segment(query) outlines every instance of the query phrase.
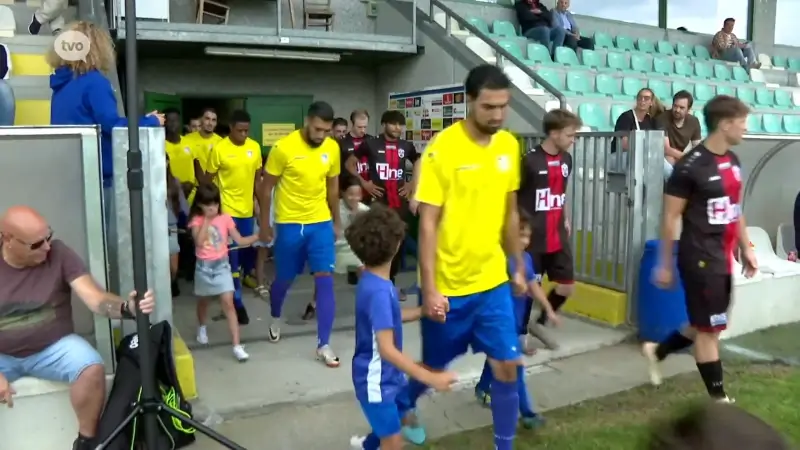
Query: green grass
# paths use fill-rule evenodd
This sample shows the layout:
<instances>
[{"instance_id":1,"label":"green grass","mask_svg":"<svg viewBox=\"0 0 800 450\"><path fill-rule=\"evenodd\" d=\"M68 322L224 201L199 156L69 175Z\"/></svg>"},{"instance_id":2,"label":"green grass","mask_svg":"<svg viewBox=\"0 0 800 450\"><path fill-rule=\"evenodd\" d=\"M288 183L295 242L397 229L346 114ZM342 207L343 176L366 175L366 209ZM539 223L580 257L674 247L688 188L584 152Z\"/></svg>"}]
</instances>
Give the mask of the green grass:
<instances>
[{"instance_id":1,"label":"green grass","mask_svg":"<svg viewBox=\"0 0 800 450\"><path fill-rule=\"evenodd\" d=\"M793 323L774 327L735 338L728 342L747 349L769 354L777 358L800 361L800 331L800 323Z\"/></svg>"},{"instance_id":2,"label":"green grass","mask_svg":"<svg viewBox=\"0 0 800 450\"><path fill-rule=\"evenodd\" d=\"M638 450L652 423L697 401L706 399L705 391L697 373L689 373L668 380L659 388L645 386L607 397L552 411L545 414L548 422L544 428L534 431L520 429L515 446L516 450L552 449L563 450ZM794 444L800 444L800 369L770 365L737 365L726 370L726 391L737 400L737 405L759 416L779 430ZM429 450L483 450L493 448L491 428L484 428L445 437L423 447Z\"/></svg>"}]
</instances>

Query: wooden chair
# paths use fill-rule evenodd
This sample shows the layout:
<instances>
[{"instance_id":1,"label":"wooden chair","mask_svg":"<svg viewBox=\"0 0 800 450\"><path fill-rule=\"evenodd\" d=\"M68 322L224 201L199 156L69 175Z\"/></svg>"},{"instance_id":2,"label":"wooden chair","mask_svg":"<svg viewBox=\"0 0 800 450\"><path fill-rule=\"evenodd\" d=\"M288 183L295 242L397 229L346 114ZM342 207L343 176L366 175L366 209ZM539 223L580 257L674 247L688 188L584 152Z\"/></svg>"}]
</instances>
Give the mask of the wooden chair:
<instances>
[{"instance_id":1,"label":"wooden chair","mask_svg":"<svg viewBox=\"0 0 800 450\"><path fill-rule=\"evenodd\" d=\"M230 8L223 0L213 1L215 0L198 0L198 6L196 23L201 24L214 24L223 25L228 24ZM209 21L205 21L207 17Z\"/></svg>"},{"instance_id":2,"label":"wooden chair","mask_svg":"<svg viewBox=\"0 0 800 450\"><path fill-rule=\"evenodd\" d=\"M304 28L306 29L312 27L323 27L324 25L326 31L332 31L333 27L333 21L335 13L331 7L331 0L303 0L304 20Z\"/></svg>"}]
</instances>

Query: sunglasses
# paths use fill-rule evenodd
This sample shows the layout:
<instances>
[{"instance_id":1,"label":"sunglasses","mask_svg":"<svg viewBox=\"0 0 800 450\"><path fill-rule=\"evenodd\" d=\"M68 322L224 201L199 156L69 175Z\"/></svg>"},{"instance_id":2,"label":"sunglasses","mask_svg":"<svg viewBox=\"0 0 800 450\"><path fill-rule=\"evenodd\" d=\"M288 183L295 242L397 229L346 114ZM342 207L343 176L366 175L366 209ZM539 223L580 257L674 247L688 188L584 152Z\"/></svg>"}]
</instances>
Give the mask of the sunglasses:
<instances>
[{"instance_id":1,"label":"sunglasses","mask_svg":"<svg viewBox=\"0 0 800 450\"><path fill-rule=\"evenodd\" d=\"M25 245L31 250L38 250L47 243L51 241L53 237L53 231L51 228L48 235L45 238L38 241L32 243L26 242L15 237L13 238L20 243Z\"/></svg>"}]
</instances>

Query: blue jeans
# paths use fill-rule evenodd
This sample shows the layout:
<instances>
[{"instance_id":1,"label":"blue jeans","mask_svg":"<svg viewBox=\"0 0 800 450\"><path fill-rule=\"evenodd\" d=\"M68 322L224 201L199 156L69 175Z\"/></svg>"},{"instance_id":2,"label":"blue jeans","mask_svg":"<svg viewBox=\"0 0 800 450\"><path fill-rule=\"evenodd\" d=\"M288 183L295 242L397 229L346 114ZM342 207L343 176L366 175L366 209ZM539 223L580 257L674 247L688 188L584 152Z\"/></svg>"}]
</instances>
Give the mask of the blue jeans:
<instances>
[{"instance_id":1,"label":"blue jeans","mask_svg":"<svg viewBox=\"0 0 800 450\"><path fill-rule=\"evenodd\" d=\"M15 119L15 97L11 87L6 80L0 80L0 126L13 126Z\"/></svg>"},{"instance_id":2,"label":"blue jeans","mask_svg":"<svg viewBox=\"0 0 800 450\"><path fill-rule=\"evenodd\" d=\"M7 355L0 354L0 373L11 383L20 378L28 376L49 381L71 383L75 381L87 367L104 364L102 358L95 348L77 334L69 334L38 353L22 358L18 358Z\"/></svg>"},{"instance_id":3,"label":"blue jeans","mask_svg":"<svg viewBox=\"0 0 800 450\"><path fill-rule=\"evenodd\" d=\"M745 68L756 62L756 56L754 50L750 45L746 45L744 48L734 47L724 50L721 55L722 59L733 62L737 62Z\"/></svg>"},{"instance_id":4,"label":"blue jeans","mask_svg":"<svg viewBox=\"0 0 800 450\"><path fill-rule=\"evenodd\" d=\"M560 27L553 27L539 26L525 31L524 36L539 43L548 47L551 53L554 52L556 47L563 46L565 41L566 33L565 29Z\"/></svg>"}]
</instances>

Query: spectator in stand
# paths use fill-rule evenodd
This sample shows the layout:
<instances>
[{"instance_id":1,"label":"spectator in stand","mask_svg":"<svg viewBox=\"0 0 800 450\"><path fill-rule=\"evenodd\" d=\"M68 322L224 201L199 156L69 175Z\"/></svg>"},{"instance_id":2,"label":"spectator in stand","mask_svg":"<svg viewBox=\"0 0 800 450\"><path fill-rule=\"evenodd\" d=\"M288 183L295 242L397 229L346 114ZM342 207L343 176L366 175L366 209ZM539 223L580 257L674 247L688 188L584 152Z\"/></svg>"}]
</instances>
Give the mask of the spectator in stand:
<instances>
[{"instance_id":1,"label":"spectator in stand","mask_svg":"<svg viewBox=\"0 0 800 450\"><path fill-rule=\"evenodd\" d=\"M60 33L65 24L64 14L69 6L68 0L44 0L39 8L34 13L28 26L28 30L31 35L38 35L41 29L44 24L49 24L52 34L56 35Z\"/></svg>"},{"instance_id":2,"label":"spectator in stand","mask_svg":"<svg viewBox=\"0 0 800 450\"><path fill-rule=\"evenodd\" d=\"M756 54L751 44L743 40L738 39L733 30L735 23L735 19L731 18L726 18L723 24L723 28L715 34L712 40L711 51L712 57L716 59L720 59L732 62L737 62L746 68L758 68L762 65L756 61Z\"/></svg>"},{"instance_id":3,"label":"spectator in stand","mask_svg":"<svg viewBox=\"0 0 800 450\"><path fill-rule=\"evenodd\" d=\"M665 110L653 93L649 88L643 88L638 92L635 107L621 114L616 121L614 131L619 132L645 131L656 130L660 129L652 113L660 113ZM672 165L668 158L678 159L682 153L673 153L665 136L664 143L665 158L664 165L664 178L667 179L672 172ZM622 137L613 139L611 152L615 153L620 147L624 153L628 151L629 147L628 137ZM623 155L619 161L619 170L627 166L627 155Z\"/></svg>"},{"instance_id":4,"label":"spectator in stand","mask_svg":"<svg viewBox=\"0 0 800 450\"><path fill-rule=\"evenodd\" d=\"M577 24L572 14L569 10L570 0L558 0L553 15L553 22L554 26L563 28L565 32L564 46L571 48L577 51L578 46L583 49L594 50L595 45L592 37L581 37Z\"/></svg>"},{"instance_id":5,"label":"spectator in stand","mask_svg":"<svg viewBox=\"0 0 800 450\"><path fill-rule=\"evenodd\" d=\"M528 38L544 45L553 53L556 47L563 46L565 41L566 34L566 30L558 24L554 25L553 14L538 0L517 0L514 5L518 21L520 25L523 35Z\"/></svg>"},{"instance_id":6,"label":"spectator in stand","mask_svg":"<svg viewBox=\"0 0 800 450\"><path fill-rule=\"evenodd\" d=\"M15 98L13 90L7 80L9 79L12 66L10 52L8 48L5 44L0 44L0 126L13 126L15 118Z\"/></svg>"},{"instance_id":7,"label":"spectator in stand","mask_svg":"<svg viewBox=\"0 0 800 450\"><path fill-rule=\"evenodd\" d=\"M701 142L701 128L699 120L690 113L693 103L693 97L688 91L682 90L674 95L671 109L663 112L656 116L656 122L659 128L664 130L671 151L666 157L669 162L673 164L678 160L674 157L679 153L686 152Z\"/></svg>"}]
</instances>

